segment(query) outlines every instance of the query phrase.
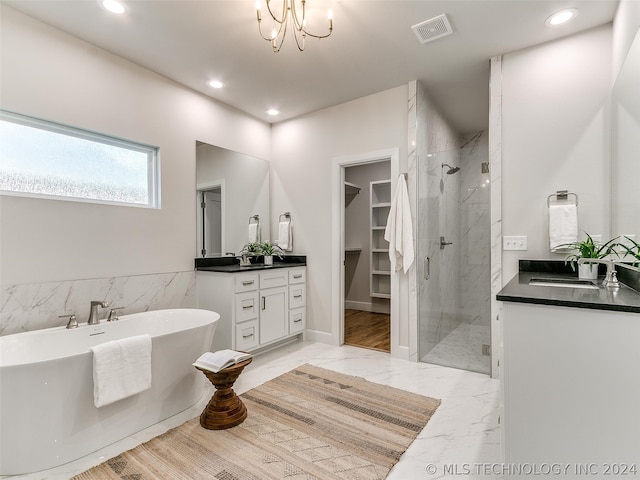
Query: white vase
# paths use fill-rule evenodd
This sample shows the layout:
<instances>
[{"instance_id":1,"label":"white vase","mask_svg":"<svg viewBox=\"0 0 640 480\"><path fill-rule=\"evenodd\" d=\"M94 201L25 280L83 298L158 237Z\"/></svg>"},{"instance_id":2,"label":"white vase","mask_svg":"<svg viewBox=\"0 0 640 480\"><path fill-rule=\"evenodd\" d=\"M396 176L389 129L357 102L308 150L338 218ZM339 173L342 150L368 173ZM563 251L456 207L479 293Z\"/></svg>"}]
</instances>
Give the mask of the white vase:
<instances>
[{"instance_id":1,"label":"white vase","mask_svg":"<svg viewBox=\"0 0 640 480\"><path fill-rule=\"evenodd\" d=\"M265 255L264 258L264 265L273 265L273 256L271 255Z\"/></svg>"},{"instance_id":2,"label":"white vase","mask_svg":"<svg viewBox=\"0 0 640 480\"><path fill-rule=\"evenodd\" d=\"M597 279L598 273L598 264L590 264L587 263L583 264L578 264L578 275L579 279L588 280L592 280Z\"/></svg>"}]
</instances>

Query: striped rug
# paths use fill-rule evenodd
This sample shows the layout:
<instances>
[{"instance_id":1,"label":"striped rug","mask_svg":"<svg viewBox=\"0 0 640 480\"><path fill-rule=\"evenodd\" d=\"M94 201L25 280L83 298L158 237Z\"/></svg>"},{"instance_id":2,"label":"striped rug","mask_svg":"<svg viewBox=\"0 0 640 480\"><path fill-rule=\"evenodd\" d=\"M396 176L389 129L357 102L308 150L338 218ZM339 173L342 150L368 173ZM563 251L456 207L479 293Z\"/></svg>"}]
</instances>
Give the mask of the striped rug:
<instances>
[{"instance_id":1,"label":"striped rug","mask_svg":"<svg viewBox=\"0 0 640 480\"><path fill-rule=\"evenodd\" d=\"M364 480L383 479L434 414L441 401L309 365L304 365L241 395L248 410L248 417L242 425L226 430L206 430L199 425L199 418L195 418L176 428L73 478L79 480L136 479L179 479L260 480L283 479L299 480L328 479Z\"/></svg>"}]
</instances>

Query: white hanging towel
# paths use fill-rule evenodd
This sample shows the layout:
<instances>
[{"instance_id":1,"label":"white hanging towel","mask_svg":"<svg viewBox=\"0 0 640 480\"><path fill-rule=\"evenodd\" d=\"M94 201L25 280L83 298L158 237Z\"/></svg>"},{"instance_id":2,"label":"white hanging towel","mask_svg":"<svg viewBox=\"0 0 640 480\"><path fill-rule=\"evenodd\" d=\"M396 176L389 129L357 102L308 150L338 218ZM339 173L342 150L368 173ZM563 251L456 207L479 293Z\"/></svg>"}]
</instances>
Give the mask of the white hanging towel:
<instances>
[{"instance_id":1,"label":"white hanging towel","mask_svg":"<svg viewBox=\"0 0 640 480\"><path fill-rule=\"evenodd\" d=\"M290 221L283 221L279 222L278 231L278 240L277 244L282 250L287 251L292 251L292 230Z\"/></svg>"},{"instance_id":2,"label":"white hanging towel","mask_svg":"<svg viewBox=\"0 0 640 480\"><path fill-rule=\"evenodd\" d=\"M151 387L151 358L152 344L151 337L147 334L106 342L90 348L93 354L94 403L96 407L101 407L141 392Z\"/></svg>"},{"instance_id":3,"label":"white hanging towel","mask_svg":"<svg viewBox=\"0 0 640 480\"><path fill-rule=\"evenodd\" d=\"M260 236L259 223L250 223L248 226L248 242L251 243L255 243L260 242Z\"/></svg>"},{"instance_id":4,"label":"white hanging towel","mask_svg":"<svg viewBox=\"0 0 640 480\"><path fill-rule=\"evenodd\" d=\"M569 243L574 243L578 241L578 228L577 205L573 204L555 204L549 206L549 230L550 248L553 253L561 245Z\"/></svg>"},{"instance_id":5,"label":"white hanging towel","mask_svg":"<svg viewBox=\"0 0 640 480\"><path fill-rule=\"evenodd\" d=\"M407 188L404 175L400 175L394 197L392 201L390 210L385 230L384 239L389 242L389 255L392 271L403 269L406 274L414 259L413 235L411 215Z\"/></svg>"}]
</instances>

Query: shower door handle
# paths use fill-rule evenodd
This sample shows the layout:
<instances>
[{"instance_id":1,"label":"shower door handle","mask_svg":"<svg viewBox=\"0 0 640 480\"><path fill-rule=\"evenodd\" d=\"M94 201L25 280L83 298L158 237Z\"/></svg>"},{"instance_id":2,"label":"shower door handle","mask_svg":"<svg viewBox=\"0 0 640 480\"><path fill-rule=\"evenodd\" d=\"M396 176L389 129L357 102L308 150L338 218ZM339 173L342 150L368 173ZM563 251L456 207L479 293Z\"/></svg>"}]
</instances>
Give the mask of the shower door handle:
<instances>
[{"instance_id":1,"label":"shower door handle","mask_svg":"<svg viewBox=\"0 0 640 480\"><path fill-rule=\"evenodd\" d=\"M430 275L430 259L428 256L424 258L424 279L427 280L429 279Z\"/></svg>"}]
</instances>

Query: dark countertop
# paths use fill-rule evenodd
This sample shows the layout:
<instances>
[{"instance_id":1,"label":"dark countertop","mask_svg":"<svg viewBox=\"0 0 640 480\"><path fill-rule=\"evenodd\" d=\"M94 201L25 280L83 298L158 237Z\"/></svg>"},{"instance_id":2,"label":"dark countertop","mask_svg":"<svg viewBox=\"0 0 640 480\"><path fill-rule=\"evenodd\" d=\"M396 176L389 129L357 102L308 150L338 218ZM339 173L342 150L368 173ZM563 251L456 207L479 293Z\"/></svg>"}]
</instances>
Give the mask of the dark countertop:
<instances>
[{"instance_id":1,"label":"dark countertop","mask_svg":"<svg viewBox=\"0 0 640 480\"><path fill-rule=\"evenodd\" d=\"M204 267L200 267L195 270L199 271L220 272L232 273L256 271L283 268L304 266L306 264L278 262L271 265L257 264L253 264L249 266L240 266L239 264Z\"/></svg>"},{"instance_id":2,"label":"dark countertop","mask_svg":"<svg viewBox=\"0 0 640 480\"><path fill-rule=\"evenodd\" d=\"M254 257L251 261L257 262L247 266L240 266L240 258L234 257L195 258L195 271L202 271L232 273L237 273L293 267L306 266L306 256L296 255L286 255L281 258L275 257L273 265L264 265L262 257Z\"/></svg>"},{"instance_id":3,"label":"dark countertop","mask_svg":"<svg viewBox=\"0 0 640 480\"><path fill-rule=\"evenodd\" d=\"M553 265L549 262L535 261L520 261L520 272L497 294L497 300L511 302L561 306L592 309L640 313L640 293L621 282L621 287L617 289L609 289L601 287L597 289L588 289L565 287L529 285L530 278L560 278L577 279L577 274L572 271L568 265L565 269L560 265ZM640 276L640 272L632 271L628 268L617 266L616 270L625 271L618 277ZM597 285L601 285L604 276L598 276ZM561 260L558 264L565 264Z\"/></svg>"}]
</instances>

